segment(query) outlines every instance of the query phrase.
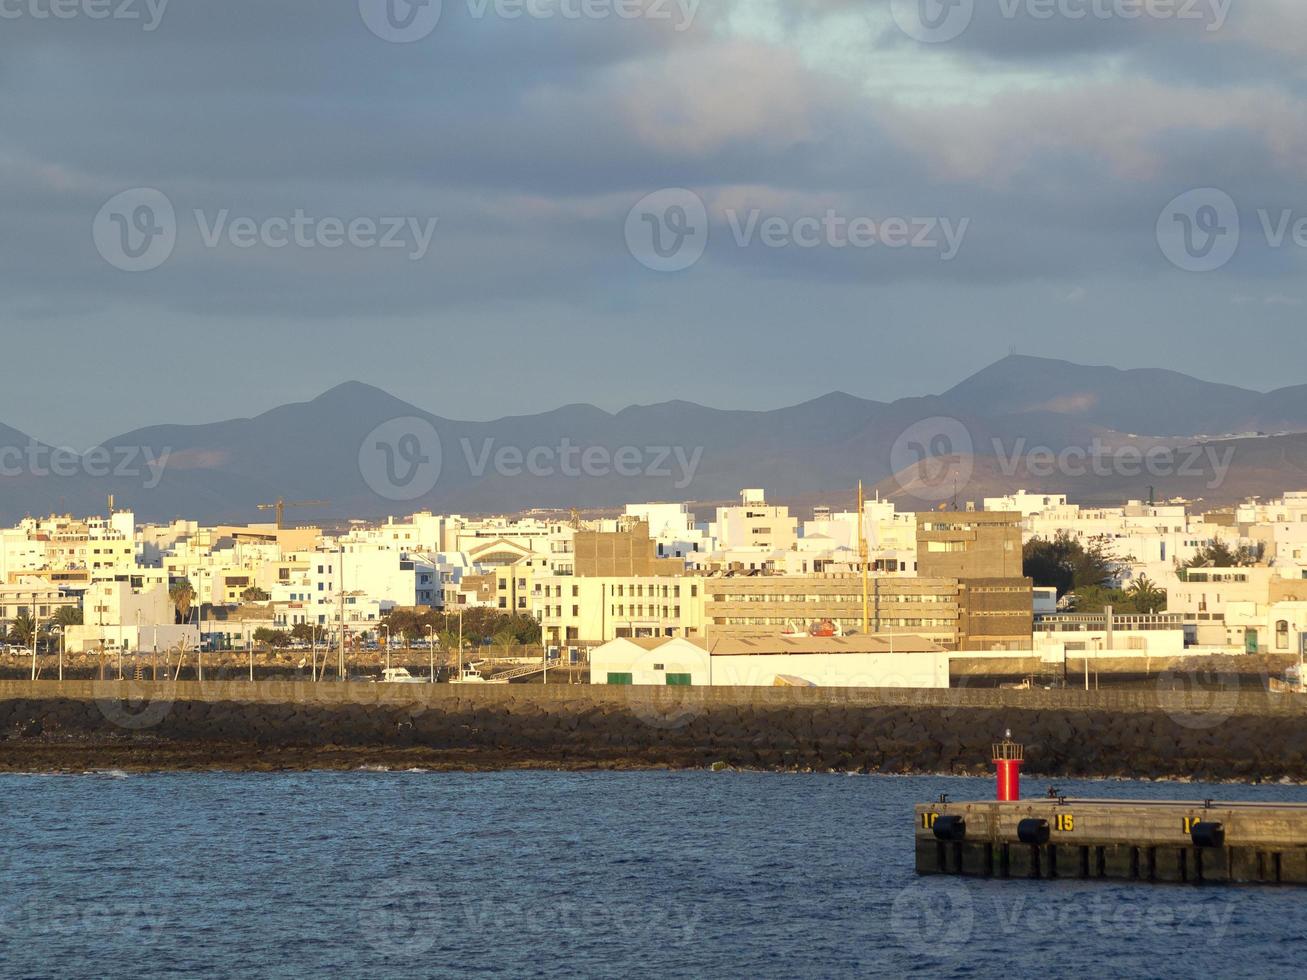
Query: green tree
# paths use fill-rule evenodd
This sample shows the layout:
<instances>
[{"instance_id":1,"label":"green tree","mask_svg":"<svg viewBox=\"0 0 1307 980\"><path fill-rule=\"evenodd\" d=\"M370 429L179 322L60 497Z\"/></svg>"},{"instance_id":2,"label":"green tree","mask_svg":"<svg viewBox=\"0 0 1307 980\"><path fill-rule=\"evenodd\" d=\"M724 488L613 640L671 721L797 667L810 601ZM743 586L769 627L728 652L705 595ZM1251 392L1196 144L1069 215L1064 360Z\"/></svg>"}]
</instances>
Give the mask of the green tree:
<instances>
[{"instance_id":1,"label":"green tree","mask_svg":"<svg viewBox=\"0 0 1307 980\"><path fill-rule=\"evenodd\" d=\"M254 632L253 637L255 643L274 648L283 648L289 646L292 641L290 633L283 631L261 627Z\"/></svg>"},{"instance_id":2,"label":"green tree","mask_svg":"<svg viewBox=\"0 0 1307 980\"><path fill-rule=\"evenodd\" d=\"M183 578L173 581L169 587L169 596L177 612L176 622L180 624L188 622L190 613L195 597L195 591L189 580Z\"/></svg>"},{"instance_id":3,"label":"green tree","mask_svg":"<svg viewBox=\"0 0 1307 980\"><path fill-rule=\"evenodd\" d=\"M1104 542L1095 540L1086 546L1066 532L1061 532L1053 539L1036 538L1026 543L1023 552L1024 573L1039 587L1056 587L1059 598L1071 592L1081 593L1086 589L1103 587L1113 576L1113 559Z\"/></svg>"},{"instance_id":4,"label":"green tree","mask_svg":"<svg viewBox=\"0 0 1307 980\"><path fill-rule=\"evenodd\" d=\"M1142 614L1154 614L1160 612L1166 607L1168 599L1167 593L1145 575L1141 575L1126 591L1125 595L1133 607L1133 611Z\"/></svg>"},{"instance_id":5,"label":"green tree","mask_svg":"<svg viewBox=\"0 0 1307 980\"><path fill-rule=\"evenodd\" d=\"M57 609L52 618L53 624L65 628L72 626L82 625L84 621L83 609L79 606L62 606Z\"/></svg>"},{"instance_id":6,"label":"green tree","mask_svg":"<svg viewBox=\"0 0 1307 980\"><path fill-rule=\"evenodd\" d=\"M29 614L20 614L12 622L8 638L9 642L17 646L29 647L32 643L36 628L35 622Z\"/></svg>"},{"instance_id":7,"label":"green tree","mask_svg":"<svg viewBox=\"0 0 1307 980\"><path fill-rule=\"evenodd\" d=\"M312 625L307 623L297 623L291 628L290 635L293 641L303 643L312 643L315 639L320 637L321 631Z\"/></svg>"},{"instance_id":8,"label":"green tree","mask_svg":"<svg viewBox=\"0 0 1307 980\"><path fill-rule=\"evenodd\" d=\"M1182 582L1187 580L1187 571L1196 568L1225 568L1248 567L1258 564L1262 560L1264 553L1264 546L1260 544L1254 546L1242 545L1233 549L1223 541L1217 540L1200 549L1192 559L1180 565L1177 570Z\"/></svg>"},{"instance_id":9,"label":"green tree","mask_svg":"<svg viewBox=\"0 0 1307 980\"><path fill-rule=\"evenodd\" d=\"M251 603L260 603L269 601L271 597L269 593L256 586L251 586L242 592L241 597L244 602Z\"/></svg>"}]
</instances>

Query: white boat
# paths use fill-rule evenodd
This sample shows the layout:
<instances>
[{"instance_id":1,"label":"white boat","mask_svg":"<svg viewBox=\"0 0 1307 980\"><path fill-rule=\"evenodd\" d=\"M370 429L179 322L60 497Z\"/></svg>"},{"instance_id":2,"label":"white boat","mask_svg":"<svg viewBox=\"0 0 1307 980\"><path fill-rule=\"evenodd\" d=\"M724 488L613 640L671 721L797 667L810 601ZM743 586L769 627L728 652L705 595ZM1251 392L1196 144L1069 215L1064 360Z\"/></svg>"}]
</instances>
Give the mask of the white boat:
<instances>
[{"instance_id":1,"label":"white boat","mask_svg":"<svg viewBox=\"0 0 1307 980\"><path fill-rule=\"evenodd\" d=\"M480 662L476 663L464 663L461 676L450 679L450 684L484 684L507 683L504 681L488 680L482 676L479 670Z\"/></svg>"},{"instance_id":2,"label":"white boat","mask_svg":"<svg viewBox=\"0 0 1307 980\"><path fill-rule=\"evenodd\" d=\"M421 684L428 683L424 680L414 676L405 668L400 667L384 669L380 683L401 684Z\"/></svg>"}]
</instances>

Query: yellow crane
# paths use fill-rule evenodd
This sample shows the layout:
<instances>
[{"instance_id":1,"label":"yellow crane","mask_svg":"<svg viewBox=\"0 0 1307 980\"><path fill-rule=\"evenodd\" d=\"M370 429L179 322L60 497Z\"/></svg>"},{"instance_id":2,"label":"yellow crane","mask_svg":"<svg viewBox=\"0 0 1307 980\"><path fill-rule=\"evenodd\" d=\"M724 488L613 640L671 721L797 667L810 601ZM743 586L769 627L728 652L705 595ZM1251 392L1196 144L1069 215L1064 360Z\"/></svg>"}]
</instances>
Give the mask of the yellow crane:
<instances>
[{"instance_id":1,"label":"yellow crane","mask_svg":"<svg viewBox=\"0 0 1307 980\"><path fill-rule=\"evenodd\" d=\"M257 505L260 511L274 510L277 530L285 529L284 512L287 507L297 508L306 507L323 507L329 505L329 501L321 500L289 501L281 498L272 503Z\"/></svg>"}]
</instances>

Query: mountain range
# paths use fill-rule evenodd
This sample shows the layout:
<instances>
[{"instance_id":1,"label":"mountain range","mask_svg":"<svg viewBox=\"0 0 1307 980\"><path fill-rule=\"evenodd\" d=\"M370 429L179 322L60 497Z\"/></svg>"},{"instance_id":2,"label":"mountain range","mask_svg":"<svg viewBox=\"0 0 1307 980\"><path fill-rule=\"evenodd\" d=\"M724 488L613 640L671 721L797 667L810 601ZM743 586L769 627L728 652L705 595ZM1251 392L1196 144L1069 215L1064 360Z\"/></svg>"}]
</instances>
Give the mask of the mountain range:
<instances>
[{"instance_id":1,"label":"mountain range","mask_svg":"<svg viewBox=\"0 0 1307 980\"><path fill-rule=\"evenodd\" d=\"M471 514L566 508L601 509L644 500L712 502L733 499L743 487L765 487L772 499L845 505L858 480L909 509L952 504L1018 489L1067 493L1084 504L1177 495L1214 507L1250 496L1307 488L1307 385L1261 393L1162 370L1123 370L1011 355L941 394L882 403L837 392L793 407L761 412L719 410L681 401L627 408L614 414L582 403L535 415L472 423L442 418L369 385L348 382L308 402L285 405L252 418L193 425L159 425L123 434L84 454L60 453L0 424L0 521L11 523L28 514L103 512L108 494L150 522L182 517L209 522L260 520L257 505L284 498L328 501L317 510L287 511L294 521L407 514L424 508Z\"/></svg>"}]
</instances>

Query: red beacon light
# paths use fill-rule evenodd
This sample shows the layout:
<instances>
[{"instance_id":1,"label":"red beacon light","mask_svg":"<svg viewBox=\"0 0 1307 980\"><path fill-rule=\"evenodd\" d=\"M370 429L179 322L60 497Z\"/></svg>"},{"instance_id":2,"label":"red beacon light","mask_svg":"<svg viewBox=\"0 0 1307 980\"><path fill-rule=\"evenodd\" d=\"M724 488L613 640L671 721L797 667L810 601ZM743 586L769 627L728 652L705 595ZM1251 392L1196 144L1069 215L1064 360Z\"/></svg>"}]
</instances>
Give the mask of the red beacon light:
<instances>
[{"instance_id":1,"label":"red beacon light","mask_svg":"<svg viewBox=\"0 0 1307 980\"><path fill-rule=\"evenodd\" d=\"M999 802L1016 802L1020 800L1020 773L1024 759L1024 746L1013 741L1010 729L1005 732L1004 740L993 745L993 760L997 770L997 798Z\"/></svg>"}]
</instances>

